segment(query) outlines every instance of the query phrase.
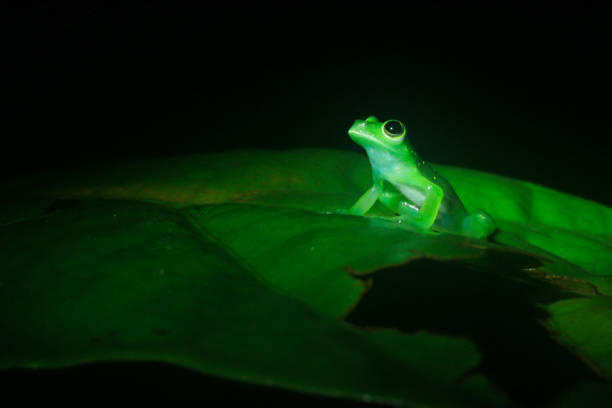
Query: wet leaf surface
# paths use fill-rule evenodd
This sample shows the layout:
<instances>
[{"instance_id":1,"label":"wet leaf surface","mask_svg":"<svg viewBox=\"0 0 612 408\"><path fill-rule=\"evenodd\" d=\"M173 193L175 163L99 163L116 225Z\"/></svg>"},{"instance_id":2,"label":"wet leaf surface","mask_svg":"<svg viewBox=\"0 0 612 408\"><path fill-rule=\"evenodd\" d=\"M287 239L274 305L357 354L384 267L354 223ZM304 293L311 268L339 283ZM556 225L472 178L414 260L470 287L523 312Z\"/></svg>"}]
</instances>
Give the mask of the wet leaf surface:
<instances>
[{"instance_id":1,"label":"wet leaf surface","mask_svg":"<svg viewBox=\"0 0 612 408\"><path fill-rule=\"evenodd\" d=\"M456 168L439 166L470 210L483 208L495 218L501 228L488 243L438 231L420 232L386 218L390 214L380 205L366 218L340 214L368 187L369 169L366 158L352 153L311 149L285 152L251 151L118 164L73 175L44 175L17 182L5 189L0 221L0 323L1 368L57 368L101 361L154 361L172 363L223 378L322 395L368 401L443 406L503 404L505 398L522 405L538 405L565 398L563 392L580 383L611 378L612 268L612 210L604 206L517 180Z\"/></svg>"}]
</instances>

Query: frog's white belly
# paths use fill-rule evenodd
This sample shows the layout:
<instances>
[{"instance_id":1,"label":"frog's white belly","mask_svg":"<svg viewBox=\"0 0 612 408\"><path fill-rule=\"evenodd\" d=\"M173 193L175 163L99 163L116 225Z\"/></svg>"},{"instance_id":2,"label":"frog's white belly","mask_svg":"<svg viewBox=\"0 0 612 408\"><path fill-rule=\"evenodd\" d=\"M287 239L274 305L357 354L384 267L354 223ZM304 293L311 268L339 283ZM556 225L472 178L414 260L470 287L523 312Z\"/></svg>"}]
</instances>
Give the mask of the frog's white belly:
<instances>
[{"instance_id":1,"label":"frog's white belly","mask_svg":"<svg viewBox=\"0 0 612 408\"><path fill-rule=\"evenodd\" d=\"M422 190L405 185L393 183L394 186L406 197L414 204L420 208L423 204L425 200L425 194ZM440 205L439 212L446 213L446 208L445 203L443 200Z\"/></svg>"}]
</instances>

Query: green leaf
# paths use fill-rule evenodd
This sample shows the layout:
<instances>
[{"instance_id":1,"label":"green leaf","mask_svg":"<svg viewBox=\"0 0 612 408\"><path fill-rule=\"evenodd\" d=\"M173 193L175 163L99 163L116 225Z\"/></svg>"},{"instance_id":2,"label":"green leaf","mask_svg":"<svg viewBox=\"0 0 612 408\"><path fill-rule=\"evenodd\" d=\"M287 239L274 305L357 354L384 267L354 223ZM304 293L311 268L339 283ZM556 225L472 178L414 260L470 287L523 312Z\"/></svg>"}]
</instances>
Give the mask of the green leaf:
<instances>
[{"instance_id":1,"label":"green leaf","mask_svg":"<svg viewBox=\"0 0 612 408\"><path fill-rule=\"evenodd\" d=\"M549 325L559 336L561 342L573 348L596 370L610 381L612 377L612 346L609 342L612 338L612 300L608 297L597 296L585 298L573 298L553 303L547 307L552 317Z\"/></svg>"},{"instance_id":2,"label":"green leaf","mask_svg":"<svg viewBox=\"0 0 612 408\"><path fill-rule=\"evenodd\" d=\"M582 382L571 388L561 396L554 406L558 408L579 408L584 407L607 406L612 400L612 386L600 383L601 382Z\"/></svg>"},{"instance_id":3,"label":"green leaf","mask_svg":"<svg viewBox=\"0 0 612 408\"><path fill-rule=\"evenodd\" d=\"M0 310L11 311L0 316L1 367L56 367L102 360L152 360L176 363L222 377L327 395L374 401L449 406L503 403L478 369L480 356L470 340L430 333L398 331L397 326L379 325L373 330L343 319L364 301L384 268L422 258L461 262L529 292L538 281L548 295L532 300L547 307L550 315L539 319L599 372L609 372L612 346L605 337L611 316L608 298L599 293L610 294L612 209L528 183L469 170L438 166L470 209L483 208L495 218L501 229L490 243L451 234L417 231L384 218L390 213L380 205L366 218L336 213L349 207L369 185L369 166L364 156L345 152L309 149L285 152L247 151L117 164L72 175L43 175L6 186L0 221ZM592 301L575 313L590 315L587 328L572 323L562 306L583 299ZM468 280L455 289L459 295L470 292L475 284ZM411 280L409 262L397 281ZM423 319L431 314L426 306L419 313ZM455 307L442 301L437 307Z\"/></svg>"},{"instance_id":4,"label":"green leaf","mask_svg":"<svg viewBox=\"0 0 612 408\"><path fill-rule=\"evenodd\" d=\"M535 184L470 170L444 166L439 170L452 184L468 209L485 208L496 220L502 231L515 234L530 244L574 263L592 274L612 276L612 209L598 203L552 190ZM607 282L606 289L612 288Z\"/></svg>"},{"instance_id":5,"label":"green leaf","mask_svg":"<svg viewBox=\"0 0 612 408\"><path fill-rule=\"evenodd\" d=\"M1 310L12 311L1 319L2 367L47 368L109 359L158 360L177 363L220 376L330 395L377 401L430 403L438 405L478 404L478 400L452 381L477 364L478 354L467 341L424 334L406 336L396 332L366 332L343 322L336 316L351 305L360 294L361 285L341 269L330 267L310 276L306 267L299 273L285 269L290 261L301 260L290 252L276 263L257 257L259 251L277 251L280 242L288 249L311 250L303 236L317 237L321 231L309 221L322 216L297 210L278 211L240 206L211 205L187 209L188 215L155 205L124 201L68 202L37 218L3 227L2 236L3 261ZM266 241L261 241L260 231L241 228L239 222L227 236L263 243L240 255L217 239L218 229L203 230L203 225L224 224L253 213L251 222L261 222L265 218L287 224L292 220L293 231L269 227ZM336 233L324 240L329 249L341 248L347 240ZM366 237L370 228L380 235L365 219L355 218L350 220ZM342 255L344 263L353 260L350 255ZM331 216L340 222L343 216ZM413 355L419 358L411 365ZM329 282L318 286L314 282Z\"/></svg>"}]
</instances>

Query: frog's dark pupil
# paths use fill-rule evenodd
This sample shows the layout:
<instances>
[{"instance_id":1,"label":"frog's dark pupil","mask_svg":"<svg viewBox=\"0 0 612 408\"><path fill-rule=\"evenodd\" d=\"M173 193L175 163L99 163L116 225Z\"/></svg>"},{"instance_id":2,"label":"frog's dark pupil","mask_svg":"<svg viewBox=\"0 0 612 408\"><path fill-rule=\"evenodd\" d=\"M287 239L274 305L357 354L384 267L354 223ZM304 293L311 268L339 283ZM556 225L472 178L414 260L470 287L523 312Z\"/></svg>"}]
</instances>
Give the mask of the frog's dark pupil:
<instances>
[{"instance_id":1,"label":"frog's dark pupil","mask_svg":"<svg viewBox=\"0 0 612 408\"><path fill-rule=\"evenodd\" d=\"M402 135L403 131L403 127L401 123L397 121L392 120L392 121L387 122L384 126L385 131L390 135L398 136Z\"/></svg>"}]
</instances>

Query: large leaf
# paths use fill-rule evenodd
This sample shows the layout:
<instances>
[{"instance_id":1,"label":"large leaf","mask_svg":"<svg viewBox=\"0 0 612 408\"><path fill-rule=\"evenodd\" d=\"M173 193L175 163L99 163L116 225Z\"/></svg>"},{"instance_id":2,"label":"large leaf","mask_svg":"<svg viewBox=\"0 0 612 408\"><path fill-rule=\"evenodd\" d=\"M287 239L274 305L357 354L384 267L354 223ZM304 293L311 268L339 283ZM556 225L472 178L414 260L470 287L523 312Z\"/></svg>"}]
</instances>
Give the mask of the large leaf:
<instances>
[{"instance_id":1,"label":"large leaf","mask_svg":"<svg viewBox=\"0 0 612 408\"><path fill-rule=\"evenodd\" d=\"M25 180L8 187L2 213L0 310L12 312L2 314L1 367L54 367L108 359L138 359L174 362L228 378L324 394L380 401L444 405L488 405L497 397L479 372L487 374L503 388L508 381L477 369L479 356L468 340L417 332L403 321L411 314L404 313L401 322L380 316L348 324L342 320L356 305L369 304L366 277L372 277L376 288L381 268L420 258L458 260L499 279L486 288L489 293L514 281L518 292L543 285L533 304L548 305L548 315L538 317L600 372L612 373L608 356L612 346L603 335L611 316L609 298L598 293L609 293L612 258L608 255L612 228L612 211L606 207L524 182L456 168L440 167L470 209L483 208L492 214L501 227L493 242L476 241L450 234L417 231L385 219L388 212L380 206L367 218L334 213L349 206L369 185L369 168L364 156L320 149L284 152L249 151L120 164L87 171L71 177L52 175ZM588 332L590 343L579 336L584 328L568 323L567 313L558 313L559 306L578 299L594 299L579 311L591 317ZM473 334L422 325L432 331L476 338ZM474 283L468 280L457 285L456 293L468 293ZM414 280L408 263L397 280ZM419 284L412 285L401 296L413 298ZM363 325L401 329L364 330ZM432 314L425 305L419 321Z\"/></svg>"},{"instance_id":2,"label":"large leaf","mask_svg":"<svg viewBox=\"0 0 612 408\"><path fill-rule=\"evenodd\" d=\"M51 367L110 359L152 359L178 363L222 376L332 395L349 396L384 401L408 401L439 404L478 403L452 381L477 364L477 353L467 341L439 338L423 333L407 337L396 332L365 332L342 322L338 317L354 303L363 287L342 270L341 264L370 265L353 250L345 250L348 243L353 248L364 235L393 243L398 234L384 235L382 229L356 217L338 233L321 238L321 227L312 223L319 215L296 210L275 210L237 206L212 205L188 209L188 215L149 204L109 201L78 202L67 203L40 217L4 227L2 241L5 264L1 309L12 313L3 315L1 346L4 351L2 366ZM225 234L253 248L238 254L215 238L215 223L224 224L235 219L234 231ZM315 250L343 250L344 254L325 255L315 263L304 259L319 238L326 243ZM327 216L330 230L344 225L344 216ZM256 228L241 228L240 217L255 223ZM306 268L290 268L295 262L306 262ZM260 228L266 228L266 239L262 241ZM325 260L333 260L340 265L325 265ZM202 230L210 224L212 233ZM266 224L265 219L280 221Z\"/></svg>"}]
</instances>

